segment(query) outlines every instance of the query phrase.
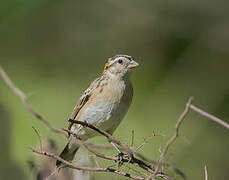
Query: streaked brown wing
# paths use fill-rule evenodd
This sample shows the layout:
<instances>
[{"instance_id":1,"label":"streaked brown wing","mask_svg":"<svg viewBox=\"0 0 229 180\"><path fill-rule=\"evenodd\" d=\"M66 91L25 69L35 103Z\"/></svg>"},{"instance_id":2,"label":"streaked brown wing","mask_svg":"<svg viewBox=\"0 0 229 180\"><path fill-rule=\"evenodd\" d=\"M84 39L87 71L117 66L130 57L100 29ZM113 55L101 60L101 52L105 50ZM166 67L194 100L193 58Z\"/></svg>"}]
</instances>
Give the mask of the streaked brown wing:
<instances>
[{"instance_id":1,"label":"streaked brown wing","mask_svg":"<svg viewBox=\"0 0 229 180\"><path fill-rule=\"evenodd\" d=\"M73 119L74 120L79 112L82 108L88 101L90 98L93 91L96 87L99 82L100 82L100 78L96 78L98 79L95 79L85 91L79 100L76 104L76 105L73 110L71 117L71 119ZM74 123L69 123L68 130L70 130L73 124Z\"/></svg>"}]
</instances>

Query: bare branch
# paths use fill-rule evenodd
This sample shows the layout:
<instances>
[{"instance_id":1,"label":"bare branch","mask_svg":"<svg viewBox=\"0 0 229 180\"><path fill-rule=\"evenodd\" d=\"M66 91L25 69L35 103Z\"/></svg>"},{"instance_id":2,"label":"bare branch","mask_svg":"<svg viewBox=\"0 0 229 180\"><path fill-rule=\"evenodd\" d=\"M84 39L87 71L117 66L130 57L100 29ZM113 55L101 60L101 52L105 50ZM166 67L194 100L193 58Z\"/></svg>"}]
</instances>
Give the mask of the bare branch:
<instances>
[{"instance_id":1,"label":"bare branch","mask_svg":"<svg viewBox=\"0 0 229 180\"><path fill-rule=\"evenodd\" d=\"M33 152L38 154L43 155L48 157L53 158L61 162L66 165L70 168L80 170L90 171L99 172L108 172L117 174L123 176L133 179L138 180L144 180L144 178L138 176L134 176L130 174L116 169L110 168L96 168L80 166L74 164L65 160L54 154L46 152L41 151L34 149L32 149Z\"/></svg>"},{"instance_id":2,"label":"bare branch","mask_svg":"<svg viewBox=\"0 0 229 180\"><path fill-rule=\"evenodd\" d=\"M93 150L92 146L91 145L91 144L85 142L79 139L78 138L76 135L75 138L77 138L77 142L75 143L82 145L90 152L94 154L98 157L109 160L118 161L118 157L109 156L98 152ZM75 135L70 131L68 132L73 135Z\"/></svg>"},{"instance_id":3,"label":"bare branch","mask_svg":"<svg viewBox=\"0 0 229 180\"><path fill-rule=\"evenodd\" d=\"M173 136L169 139L164 148L160 156L160 157L158 162L159 166L162 161L165 155L169 148L175 141L179 134L179 128L182 122L187 115L188 114L190 105L193 99L193 97L190 97L187 103L184 111L180 116L176 124L175 128L175 132Z\"/></svg>"},{"instance_id":4,"label":"bare branch","mask_svg":"<svg viewBox=\"0 0 229 180\"><path fill-rule=\"evenodd\" d=\"M164 158L164 157L170 146L174 143L177 138L179 134L179 128L182 122L187 115L188 114L190 105L193 99L193 97L190 97L183 112L180 116L176 124L175 128L175 132L173 136L168 140L159 158L157 167L156 168L154 174L152 174L148 177L147 178L146 180L149 180L156 175L160 168L160 166Z\"/></svg>"},{"instance_id":5,"label":"bare branch","mask_svg":"<svg viewBox=\"0 0 229 180\"><path fill-rule=\"evenodd\" d=\"M113 137L113 136L106 132L100 129L99 129L93 125L86 122L79 121L75 120L69 119L69 122L75 123L90 128L94 130L100 134L104 136L108 139L108 141L115 143L121 147L121 148L127 152L128 156L130 159L124 160L126 163L126 161L138 166L143 169L149 172L153 173L154 172L154 168L150 166L152 165L147 164L143 161L139 159L135 158L134 153L134 151L130 149L127 145L123 143L119 140ZM160 174L158 171L156 174Z\"/></svg>"},{"instance_id":6,"label":"bare branch","mask_svg":"<svg viewBox=\"0 0 229 180\"><path fill-rule=\"evenodd\" d=\"M132 159L132 161L129 159L123 159L123 162L128 163L134 164L135 165L147 171L148 172L154 172L154 168L149 165L148 165L144 163L143 165L143 161L150 163L150 164L157 165L157 162L152 160L150 160L146 158L138 152L136 150L132 150L131 148L131 151L142 159L144 160L142 161L137 159L137 158ZM112 160L117 162L119 160L118 157L109 156L98 152L93 150L94 148L94 144L88 143L84 141L80 140L78 136L69 130L67 129L63 129L63 130L72 135L77 139L76 143L84 146L88 151L92 153L98 157L109 160ZM171 165L167 163L161 163L166 167L167 167L173 171L175 173L180 176L184 179L187 179L185 174L180 170L178 168L174 167ZM158 176L162 177L166 177L167 175L161 172L158 172ZM147 167L147 168L145 167L146 165ZM167 180L169 178L168 176ZM161 176L160 175L161 173Z\"/></svg>"},{"instance_id":7,"label":"bare branch","mask_svg":"<svg viewBox=\"0 0 229 180\"><path fill-rule=\"evenodd\" d=\"M7 74L1 66L0 67L0 76L1 76L3 80L6 84L12 91L15 95L19 97L27 110L33 114L33 116L34 116L39 120L51 131L55 133L63 134L67 137L65 133L60 130L53 128L49 122L33 109L31 105L27 103L27 97L24 92L17 87L16 87Z\"/></svg>"},{"instance_id":8,"label":"bare branch","mask_svg":"<svg viewBox=\"0 0 229 180\"><path fill-rule=\"evenodd\" d=\"M96 151L94 151L92 147L87 143L81 140L80 140L78 136L72 132L66 129L64 129L65 131L74 136L77 140L76 144L77 143L83 145L86 149L94 154L99 157L102 158L109 160L111 160L118 161L119 159L118 157L114 157L106 155L99 153ZM133 151L127 147L129 151L133 154L129 159L123 158L122 162L123 161L124 162L133 164L149 172L153 172L154 170L154 168L142 161L134 157L134 151ZM105 131L104 133L109 135L111 141L116 139L107 133ZM86 125L97 129L96 127L90 124L86 123ZM122 145L123 143L120 142L121 146L121 148L125 150ZM81 123L82 126L85 123ZM102 130L98 130L102 132L104 131Z\"/></svg>"},{"instance_id":9,"label":"bare branch","mask_svg":"<svg viewBox=\"0 0 229 180\"><path fill-rule=\"evenodd\" d=\"M43 151L42 144L41 137L39 133L36 128L32 126L33 129L37 135L40 143L40 150Z\"/></svg>"},{"instance_id":10,"label":"bare branch","mask_svg":"<svg viewBox=\"0 0 229 180\"><path fill-rule=\"evenodd\" d=\"M134 145L134 130L132 130L131 143L130 147L133 147Z\"/></svg>"},{"instance_id":11,"label":"bare branch","mask_svg":"<svg viewBox=\"0 0 229 180\"><path fill-rule=\"evenodd\" d=\"M69 122L76 123L94 130L95 131L100 134L104 136L108 139L108 141L112 142L120 146L127 152L130 157L133 157L134 156L133 152L127 145L123 143L119 140L115 138L108 133L98 128L93 125L86 122L75 120L69 119Z\"/></svg>"},{"instance_id":12,"label":"bare branch","mask_svg":"<svg viewBox=\"0 0 229 180\"><path fill-rule=\"evenodd\" d=\"M145 139L144 138L144 142L136 148L136 151L138 151L146 144L154 137L156 136L153 132L152 135Z\"/></svg>"},{"instance_id":13,"label":"bare branch","mask_svg":"<svg viewBox=\"0 0 229 180\"><path fill-rule=\"evenodd\" d=\"M229 129L229 124L226 122L220 119L215 116L208 113L195 106L192 104L190 104L190 109L191 109L196 112L203 116L208 118L208 119L212 120L225 127Z\"/></svg>"},{"instance_id":14,"label":"bare branch","mask_svg":"<svg viewBox=\"0 0 229 180\"><path fill-rule=\"evenodd\" d=\"M175 167L168 163L162 162L161 165L165 167L166 167L172 171L176 174L180 176L185 180L186 180L188 179L184 172L183 172L179 169ZM140 158L144 161L153 165L157 165L158 163L157 161L149 159L144 156L140 153L139 152L135 152L136 156L138 156Z\"/></svg>"}]
</instances>

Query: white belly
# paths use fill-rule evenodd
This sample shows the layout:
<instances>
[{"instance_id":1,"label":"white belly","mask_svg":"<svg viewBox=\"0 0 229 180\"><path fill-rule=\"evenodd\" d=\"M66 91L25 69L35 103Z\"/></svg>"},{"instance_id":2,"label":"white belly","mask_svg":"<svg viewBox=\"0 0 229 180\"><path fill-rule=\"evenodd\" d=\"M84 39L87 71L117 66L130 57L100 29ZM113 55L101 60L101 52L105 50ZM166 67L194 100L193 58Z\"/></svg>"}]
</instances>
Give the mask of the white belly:
<instances>
[{"instance_id":1,"label":"white belly","mask_svg":"<svg viewBox=\"0 0 229 180\"><path fill-rule=\"evenodd\" d=\"M105 121L109 120L114 112L115 112L117 108L117 104L113 103L108 101L109 102L103 103L102 103L95 105L92 107L90 106L84 109L84 111L80 119L82 121L86 121L96 126L98 126Z\"/></svg>"}]
</instances>

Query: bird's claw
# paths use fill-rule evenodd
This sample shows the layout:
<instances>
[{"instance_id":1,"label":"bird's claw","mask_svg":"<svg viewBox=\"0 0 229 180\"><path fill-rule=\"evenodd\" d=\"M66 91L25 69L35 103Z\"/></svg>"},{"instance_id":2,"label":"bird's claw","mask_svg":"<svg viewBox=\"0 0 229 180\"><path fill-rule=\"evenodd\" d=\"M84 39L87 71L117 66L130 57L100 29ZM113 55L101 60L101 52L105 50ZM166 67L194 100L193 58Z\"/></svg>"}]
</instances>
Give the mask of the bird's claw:
<instances>
[{"instance_id":1,"label":"bird's claw","mask_svg":"<svg viewBox=\"0 0 229 180\"><path fill-rule=\"evenodd\" d=\"M122 153L124 152L120 152L118 155L118 165L121 166L124 162L124 158L128 156L129 155Z\"/></svg>"}]
</instances>

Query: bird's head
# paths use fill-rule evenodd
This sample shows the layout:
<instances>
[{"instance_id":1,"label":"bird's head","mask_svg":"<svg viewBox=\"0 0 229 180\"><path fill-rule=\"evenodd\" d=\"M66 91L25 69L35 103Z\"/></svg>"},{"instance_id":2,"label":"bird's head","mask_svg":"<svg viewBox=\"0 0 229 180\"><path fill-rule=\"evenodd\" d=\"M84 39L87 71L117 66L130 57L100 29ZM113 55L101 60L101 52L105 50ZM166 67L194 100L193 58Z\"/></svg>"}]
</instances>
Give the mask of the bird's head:
<instances>
[{"instance_id":1,"label":"bird's head","mask_svg":"<svg viewBox=\"0 0 229 180\"><path fill-rule=\"evenodd\" d=\"M107 63L105 65L104 70L104 74L109 74L117 76L122 77L128 74L133 68L138 66L139 65L134 58L134 57L126 55L116 55L108 59Z\"/></svg>"}]
</instances>

